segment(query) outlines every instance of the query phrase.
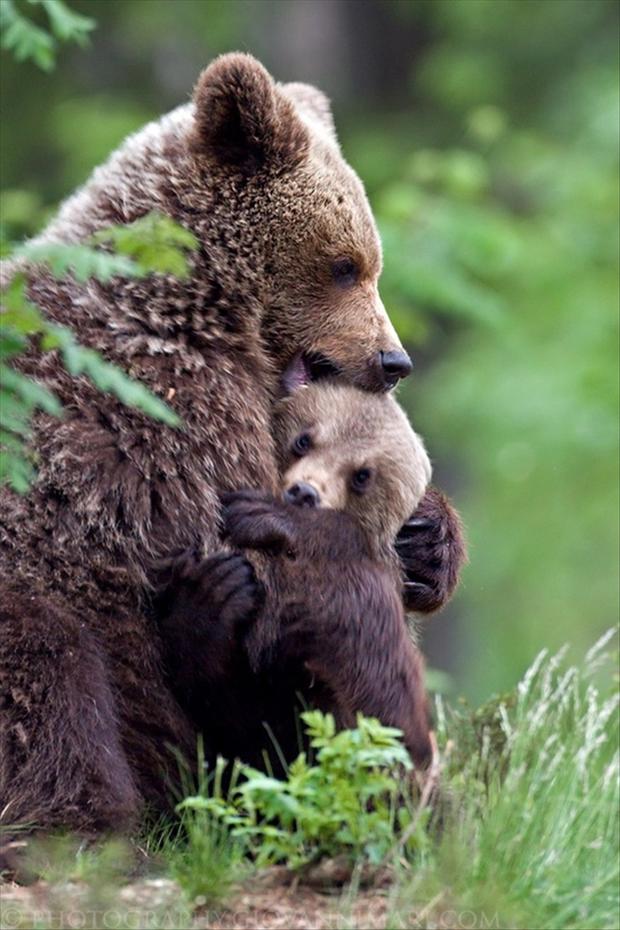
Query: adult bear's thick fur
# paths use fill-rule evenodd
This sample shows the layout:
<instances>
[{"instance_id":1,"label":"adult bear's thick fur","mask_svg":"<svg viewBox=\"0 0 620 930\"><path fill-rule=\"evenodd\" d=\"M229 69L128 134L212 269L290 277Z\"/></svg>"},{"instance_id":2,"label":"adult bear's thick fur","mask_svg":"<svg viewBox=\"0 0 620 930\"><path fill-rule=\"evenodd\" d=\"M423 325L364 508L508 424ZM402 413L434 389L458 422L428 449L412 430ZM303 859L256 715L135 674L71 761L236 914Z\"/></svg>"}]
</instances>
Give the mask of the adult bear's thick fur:
<instances>
[{"instance_id":1,"label":"adult bear's thick fur","mask_svg":"<svg viewBox=\"0 0 620 930\"><path fill-rule=\"evenodd\" d=\"M98 830L130 825L145 803L162 808L177 764L169 747L195 755L195 726L175 700L163 675L159 634L146 608L152 567L171 552L195 545L206 555L218 549L219 494L241 486L271 489L277 473L269 414L281 371L295 353L302 352L310 369L332 371L366 389L381 390L387 381L380 354L403 352L377 293L381 256L376 230L361 184L340 155L325 97L305 85L277 85L253 57L234 53L216 60L200 77L193 101L132 136L64 206L40 238L44 241L79 242L108 224L129 222L155 209L164 212L194 231L200 244L186 282L162 275L108 283L56 281L42 268L28 268L31 295L54 321L72 326L80 338L171 402L186 424L183 431L165 427L66 374L53 353L20 359L20 368L51 387L67 408L63 421L39 415L33 442L40 460L37 484L25 498L4 490L1 503L0 738L0 808L4 822ZM454 585L462 552L455 516L443 499L427 495L421 505L426 520L406 545L411 571L410 604L427 608L439 606Z\"/></svg>"}]
</instances>

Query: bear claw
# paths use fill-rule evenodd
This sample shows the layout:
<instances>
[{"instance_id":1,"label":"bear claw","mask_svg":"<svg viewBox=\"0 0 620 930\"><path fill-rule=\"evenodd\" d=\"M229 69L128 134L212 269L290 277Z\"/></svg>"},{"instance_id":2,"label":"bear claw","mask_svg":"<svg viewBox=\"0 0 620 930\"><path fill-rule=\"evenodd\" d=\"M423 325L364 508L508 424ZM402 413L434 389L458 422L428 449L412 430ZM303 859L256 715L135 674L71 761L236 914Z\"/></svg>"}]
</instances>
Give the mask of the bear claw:
<instances>
[{"instance_id":1,"label":"bear claw","mask_svg":"<svg viewBox=\"0 0 620 930\"><path fill-rule=\"evenodd\" d=\"M241 548L263 550L278 554L284 550L294 550L296 539L291 518L282 504L271 496L250 490L246 490L224 495L222 499L224 507L225 535L232 544Z\"/></svg>"}]
</instances>

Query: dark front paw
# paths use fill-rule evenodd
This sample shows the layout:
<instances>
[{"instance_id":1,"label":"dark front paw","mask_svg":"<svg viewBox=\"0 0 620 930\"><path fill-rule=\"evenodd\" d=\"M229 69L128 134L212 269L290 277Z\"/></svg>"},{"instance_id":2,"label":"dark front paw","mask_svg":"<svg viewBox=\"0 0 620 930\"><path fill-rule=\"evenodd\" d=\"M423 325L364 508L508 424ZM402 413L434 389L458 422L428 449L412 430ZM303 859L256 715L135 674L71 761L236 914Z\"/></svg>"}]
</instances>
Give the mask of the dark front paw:
<instances>
[{"instance_id":1,"label":"dark front paw","mask_svg":"<svg viewBox=\"0 0 620 930\"><path fill-rule=\"evenodd\" d=\"M245 490L224 495L222 499L224 507L224 522L225 534L232 545L242 548L262 550L276 554L294 552L296 543L293 517L286 506L269 495L253 490Z\"/></svg>"},{"instance_id":2,"label":"dark front paw","mask_svg":"<svg viewBox=\"0 0 620 930\"><path fill-rule=\"evenodd\" d=\"M193 569L186 570L179 595L181 600L198 615L208 616L222 625L229 628L250 622L256 615L262 603L262 589L256 579L253 567L243 555L236 553L222 553L198 562Z\"/></svg>"},{"instance_id":3,"label":"dark front paw","mask_svg":"<svg viewBox=\"0 0 620 930\"><path fill-rule=\"evenodd\" d=\"M435 488L430 487L412 517L403 525L396 539L396 546L405 575L403 598L406 609L424 613L429 613L439 609L447 603L456 588L460 572L466 557L464 538L459 517L445 496Z\"/></svg>"},{"instance_id":4,"label":"dark front paw","mask_svg":"<svg viewBox=\"0 0 620 930\"><path fill-rule=\"evenodd\" d=\"M254 619L262 605L263 591L255 576L254 568L242 554L223 552L205 559L200 557L194 549L172 558L159 580L160 595L158 599L159 613L172 618L175 624L192 630L194 634L204 633L208 637L216 635L225 637L232 634L234 629L247 624Z\"/></svg>"}]
</instances>

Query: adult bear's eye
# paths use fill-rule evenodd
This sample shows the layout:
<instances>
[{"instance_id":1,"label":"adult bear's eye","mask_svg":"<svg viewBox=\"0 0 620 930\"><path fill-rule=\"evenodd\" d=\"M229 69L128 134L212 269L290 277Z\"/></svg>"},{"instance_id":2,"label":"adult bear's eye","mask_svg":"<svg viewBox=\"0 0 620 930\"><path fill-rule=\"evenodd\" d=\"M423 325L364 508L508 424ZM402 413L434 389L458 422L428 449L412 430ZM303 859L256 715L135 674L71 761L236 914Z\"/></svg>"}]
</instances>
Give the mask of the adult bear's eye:
<instances>
[{"instance_id":1,"label":"adult bear's eye","mask_svg":"<svg viewBox=\"0 0 620 930\"><path fill-rule=\"evenodd\" d=\"M302 433L294 441L292 449L295 455L302 457L310 450L312 442L308 433Z\"/></svg>"},{"instance_id":2,"label":"adult bear's eye","mask_svg":"<svg viewBox=\"0 0 620 930\"><path fill-rule=\"evenodd\" d=\"M349 258L341 258L332 263L332 276L336 284L344 288L350 287L357 283L359 276L359 268L353 259Z\"/></svg>"},{"instance_id":3,"label":"adult bear's eye","mask_svg":"<svg viewBox=\"0 0 620 930\"><path fill-rule=\"evenodd\" d=\"M372 473L369 468L362 468L354 471L351 481L352 488L357 493L362 493L368 488Z\"/></svg>"}]
</instances>

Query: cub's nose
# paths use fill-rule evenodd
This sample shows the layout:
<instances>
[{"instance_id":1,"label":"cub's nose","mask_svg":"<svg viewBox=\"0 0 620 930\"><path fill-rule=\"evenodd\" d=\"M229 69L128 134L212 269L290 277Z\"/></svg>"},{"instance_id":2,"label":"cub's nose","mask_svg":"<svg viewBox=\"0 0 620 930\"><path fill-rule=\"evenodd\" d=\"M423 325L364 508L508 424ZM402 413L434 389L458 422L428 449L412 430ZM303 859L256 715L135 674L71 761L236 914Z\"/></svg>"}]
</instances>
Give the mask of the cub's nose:
<instances>
[{"instance_id":1,"label":"cub's nose","mask_svg":"<svg viewBox=\"0 0 620 930\"><path fill-rule=\"evenodd\" d=\"M407 353L401 350L395 350L386 352L380 352L380 362L384 380L387 386L393 387L399 379L407 377L411 373L413 366L412 362Z\"/></svg>"},{"instance_id":2,"label":"cub's nose","mask_svg":"<svg viewBox=\"0 0 620 930\"><path fill-rule=\"evenodd\" d=\"M285 502L301 507L317 507L320 503L320 496L316 489L308 483L302 482L297 482L285 491L283 495Z\"/></svg>"}]
</instances>

